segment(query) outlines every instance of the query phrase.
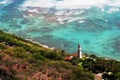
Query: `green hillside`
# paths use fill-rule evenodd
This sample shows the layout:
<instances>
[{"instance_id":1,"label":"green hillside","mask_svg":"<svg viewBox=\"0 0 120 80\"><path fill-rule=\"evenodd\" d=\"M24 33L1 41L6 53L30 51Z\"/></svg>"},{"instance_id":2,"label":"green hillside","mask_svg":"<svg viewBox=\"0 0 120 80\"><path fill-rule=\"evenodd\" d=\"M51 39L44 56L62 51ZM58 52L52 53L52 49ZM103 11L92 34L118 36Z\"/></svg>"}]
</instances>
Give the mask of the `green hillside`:
<instances>
[{"instance_id":1,"label":"green hillside","mask_svg":"<svg viewBox=\"0 0 120 80\"><path fill-rule=\"evenodd\" d=\"M67 80L93 80L94 78L92 74L84 71L83 70L82 66L80 67L73 65L69 62L64 61L65 55L67 55L62 52L57 50L53 50L46 48L43 47L37 44L35 44L29 41L24 40L23 38L17 37L13 35L4 33L5 32L0 31L0 78L3 80L39 80L62 80L60 79Z\"/></svg>"},{"instance_id":2,"label":"green hillside","mask_svg":"<svg viewBox=\"0 0 120 80\"><path fill-rule=\"evenodd\" d=\"M45 48L39 45L26 40L22 38L18 37L14 35L8 34L1 31L0 32L0 80L94 80L94 75L99 74L97 73L102 73L102 78L110 80L120 80L120 62L113 60L96 57L95 55L84 55L84 58L82 59L74 58L70 61L65 61L65 57L70 55L62 51L58 50L54 49L54 50L47 48Z\"/></svg>"}]
</instances>

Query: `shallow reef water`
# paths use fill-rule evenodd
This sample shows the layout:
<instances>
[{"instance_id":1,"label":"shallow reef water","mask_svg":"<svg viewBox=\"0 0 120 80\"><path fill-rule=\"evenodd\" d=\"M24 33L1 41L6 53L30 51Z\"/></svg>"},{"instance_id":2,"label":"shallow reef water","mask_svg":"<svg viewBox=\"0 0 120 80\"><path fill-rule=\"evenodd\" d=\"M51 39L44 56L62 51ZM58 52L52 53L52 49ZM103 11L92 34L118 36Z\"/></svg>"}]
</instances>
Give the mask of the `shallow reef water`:
<instances>
[{"instance_id":1,"label":"shallow reef water","mask_svg":"<svg viewBox=\"0 0 120 80\"><path fill-rule=\"evenodd\" d=\"M64 9L58 6L63 3L62 2L67 0L51 0L54 2L47 1L52 5L51 3L54 3L54 5L48 7L47 3L46 6L42 6L35 4L37 1L33 3L30 3L34 0L16 0L18 1L12 0L0 0L0 29L6 32L11 33L24 38L27 39L31 39L34 41L36 41L49 46L50 47L54 47L58 49L62 49L69 53L73 53L77 52L77 46L79 42L81 46L83 51L84 52L90 54L96 54L97 56L106 57L118 60L120 60L120 6L110 5L105 4L102 8L96 5L93 4L87 5L91 7L90 8L84 7L86 8L72 7L72 4L69 10L67 6L65 6L66 8ZM113 0L113 4L117 3L117 0ZM2 2L4 1L8 1L9 2L4 3ZM44 1L39 0L38 2L44 2ZM110 1L108 0L101 0L104 1ZM82 4L76 4L79 6ZM34 4L32 5L30 6L29 4ZM33 6L33 5L35 5L37 6ZM119 1L118 4L120 3Z\"/></svg>"}]
</instances>

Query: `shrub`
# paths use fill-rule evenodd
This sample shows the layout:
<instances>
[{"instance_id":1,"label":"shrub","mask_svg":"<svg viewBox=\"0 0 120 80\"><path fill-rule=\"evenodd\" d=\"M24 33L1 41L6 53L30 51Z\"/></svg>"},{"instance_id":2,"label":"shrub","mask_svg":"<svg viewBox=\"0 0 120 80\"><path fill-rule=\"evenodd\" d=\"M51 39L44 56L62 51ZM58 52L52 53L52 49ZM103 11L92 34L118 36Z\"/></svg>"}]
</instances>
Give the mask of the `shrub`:
<instances>
[{"instance_id":1,"label":"shrub","mask_svg":"<svg viewBox=\"0 0 120 80\"><path fill-rule=\"evenodd\" d=\"M48 52L44 54L45 57L52 60L62 60L63 59L62 56L61 57L58 53L54 52Z\"/></svg>"},{"instance_id":2,"label":"shrub","mask_svg":"<svg viewBox=\"0 0 120 80\"><path fill-rule=\"evenodd\" d=\"M34 58L38 60L45 60L46 58L39 53L35 53L31 56Z\"/></svg>"},{"instance_id":3,"label":"shrub","mask_svg":"<svg viewBox=\"0 0 120 80\"><path fill-rule=\"evenodd\" d=\"M16 57L20 58L24 58L28 57L28 55L24 49L25 48L20 47L16 47L15 49L14 47L14 51L13 56Z\"/></svg>"},{"instance_id":4,"label":"shrub","mask_svg":"<svg viewBox=\"0 0 120 80\"><path fill-rule=\"evenodd\" d=\"M94 77L92 73L85 72L80 70L80 68L75 68L74 67L73 72L75 75L75 80L94 80Z\"/></svg>"},{"instance_id":5,"label":"shrub","mask_svg":"<svg viewBox=\"0 0 120 80\"><path fill-rule=\"evenodd\" d=\"M0 43L0 49L6 49L8 47L4 45L6 44Z\"/></svg>"},{"instance_id":6,"label":"shrub","mask_svg":"<svg viewBox=\"0 0 120 80\"><path fill-rule=\"evenodd\" d=\"M78 57L74 57L71 61L71 62L73 65L77 65L80 61L80 60Z\"/></svg>"}]
</instances>

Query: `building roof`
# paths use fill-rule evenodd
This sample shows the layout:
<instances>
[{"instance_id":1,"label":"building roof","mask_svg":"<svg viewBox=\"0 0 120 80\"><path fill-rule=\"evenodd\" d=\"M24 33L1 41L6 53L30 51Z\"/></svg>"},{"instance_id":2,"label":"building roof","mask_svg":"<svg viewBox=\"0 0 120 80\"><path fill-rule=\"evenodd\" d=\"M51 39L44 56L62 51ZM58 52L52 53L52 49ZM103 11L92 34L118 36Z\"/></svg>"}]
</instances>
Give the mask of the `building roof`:
<instances>
[{"instance_id":1,"label":"building roof","mask_svg":"<svg viewBox=\"0 0 120 80\"><path fill-rule=\"evenodd\" d=\"M69 61L73 59L73 58L78 56L78 53L73 53L75 54L72 54L64 59L67 61Z\"/></svg>"}]
</instances>

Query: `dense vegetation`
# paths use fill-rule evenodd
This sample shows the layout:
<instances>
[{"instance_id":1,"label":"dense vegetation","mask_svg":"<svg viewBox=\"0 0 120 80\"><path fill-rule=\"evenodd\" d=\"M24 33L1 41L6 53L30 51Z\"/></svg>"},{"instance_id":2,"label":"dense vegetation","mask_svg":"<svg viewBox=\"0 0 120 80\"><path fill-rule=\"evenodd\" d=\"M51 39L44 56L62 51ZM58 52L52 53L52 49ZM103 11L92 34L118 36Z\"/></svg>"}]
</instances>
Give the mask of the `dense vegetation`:
<instances>
[{"instance_id":1,"label":"dense vegetation","mask_svg":"<svg viewBox=\"0 0 120 80\"><path fill-rule=\"evenodd\" d=\"M65 57L70 55L67 54L63 51L56 50L52 50L47 48L45 48L39 45L23 39L24 38L17 37L14 35L8 34L1 31L0 32L0 79L5 80L62 80L60 79L67 80L94 80L94 74L102 73L102 77L107 80L120 80L120 62L114 60L103 58L97 57L94 55L87 55L85 54L83 59L79 59L76 57L74 58L70 61L65 61Z\"/></svg>"},{"instance_id":2,"label":"dense vegetation","mask_svg":"<svg viewBox=\"0 0 120 80\"><path fill-rule=\"evenodd\" d=\"M5 80L62 80L60 79L67 80L94 80L94 78L93 74L87 71L84 71L83 67L82 66L78 66L71 64L71 63L64 60L66 55L63 51L56 50L52 50L47 48L45 48L37 44L35 44L29 41L22 39L24 38L17 37L14 35L8 34L1 31L0 32L0 79Z\"/></svg>"},{"instance_id":3,"label":"dense vegetation","mask_svg":"<svg viewBox=\"0 0 120 80\"><path fill-rule=\"evenodd\" d=\"M85 72L86 71L91 72L95 74L102 73L102 78L106 80L120 80L120 62L115 60L105 58L97 57L96 56L92 54L93 55L89 55L85 54L84 56L86 56L82 59L80 59L74 58L71 62L72 64L79 65L79 64L82 65L82 66Z\"/></svg>"}]
</instances>

